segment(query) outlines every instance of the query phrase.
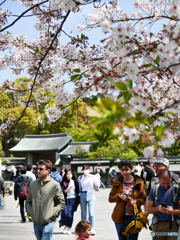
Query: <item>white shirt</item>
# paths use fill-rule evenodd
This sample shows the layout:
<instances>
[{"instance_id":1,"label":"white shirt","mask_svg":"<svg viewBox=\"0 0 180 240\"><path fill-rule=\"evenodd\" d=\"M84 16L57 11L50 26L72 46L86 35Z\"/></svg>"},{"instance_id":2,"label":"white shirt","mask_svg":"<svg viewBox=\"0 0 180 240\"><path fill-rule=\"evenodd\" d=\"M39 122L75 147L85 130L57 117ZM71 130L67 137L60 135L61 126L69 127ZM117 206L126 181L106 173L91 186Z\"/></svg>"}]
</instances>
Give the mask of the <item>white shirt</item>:
<instances>
[{"instance_id":1,"label":"white shirt","mask_svg":"<svg viewBox=\"0 0 180 240\"><path fill-rule=\"evenodd\" d=\"M101 177L99 173L96 173L94 176L97 181L97 183L98 181L100 185L100 181Z\"/></svg>"},{"instance_id":2,"label":"white shirt","mask_svg":"<svg viewBox=\"0 0 180 240\"><path fill-rule=\"evenodd\" d=\"M36 180L36 178L34 174L30 171L27 171L25 175L26 176L27 176L32 179L32 181Z\"/></svg>"},{"instance_id":3,"label":"white shirt","mask_svg":"<svg viewBox=\"0 0 180 240\"><path fill-rule=\"evenodd\" d=\"M91 177L86 177L83 175L79 176L78 180L79 184L79 191L82 192L87 192L87 196L86 200L89 201L93 199L95 200L96 198L95 199L95 194L93 188L95 184L98 188L100 185L100 184L93 175L90 174Z\"/></svg>"},{"instance_id":4,"label":"white shirt","mask_svg":"<svg viewBox=\"0 0 180 240\"><path fill-rule=\"evenodd\" d=\"M76 198L75 187L74 180L71 180L69 184L68 188L72 187L67 193L67 199L69 199Z\"/></svg>"},{"instance_id":5,"label":"white shirt","mask_svg":"<svg viewBox=\"0 0 180 240\"><path fill-rule=\"evenodd\" d=\"M113 168L112 166L109 170L108 174L110 175L113 169L115 170L114 166Z\"/></svg>"}]
</instances>

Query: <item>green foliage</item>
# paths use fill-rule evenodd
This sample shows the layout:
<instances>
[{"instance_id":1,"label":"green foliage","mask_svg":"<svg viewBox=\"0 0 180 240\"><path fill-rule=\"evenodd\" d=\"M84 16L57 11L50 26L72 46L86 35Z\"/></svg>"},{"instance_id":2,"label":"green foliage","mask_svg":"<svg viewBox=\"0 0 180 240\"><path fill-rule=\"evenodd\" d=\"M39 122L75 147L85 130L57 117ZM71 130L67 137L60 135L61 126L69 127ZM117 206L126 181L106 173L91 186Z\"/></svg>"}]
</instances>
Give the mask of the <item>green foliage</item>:
<instances>
[{"instance_id":1,"label":"green foliage","mask_svg":"<svg viewBox=\"0 0 180 240\"><path fill-rule=\"evenodd\" d=\"M5 154L3 150L1 148L0 150L0 157L5 157Z\"/></svg>"},{"instance_id":2,"label":"green foliage","mask_svg":"<svg viewBox=\"0 0 180 240\"><path fill-rule=\"evenodd\" d=\"M98 95L91 95L90 97L86 97L82 99L83 101L84 102L88 105L93 106L97 100L99 98L97 97L104 98L106 97L101 93L96 94Z\"/></svg>"},{"instance_id":3,"label":"green foliage","mask_svg":"<svg viewBox=\"0 0 180 240\"><path fill-rule=\"evenodd\" d=\"M1 158L1 163L3 164L7 164L8 162L9 161L3 158Z\"/></svg>"},{"instance_id":4,"label":"green foliage","mask_svg":"<svg viewBox=\"0 0 180 240\"><path fill-rule=\"evenodd\" d=\"M83 158L87 157L87 153L79 144L76 148L75 154L76 152L76 157Z\"/></svg>"},{"instance_id":5,"label":"green foliage","mask_svg":"<svg viewBox=\"0 0 180 240\"><path fill-rule=\"evenodd\" d=\"M112 139L107 142L107 146L103 146L100 148L99 148L94 152L88 153L88 158L91 159L102 158L106 158L110 160L112 164L118 158L122 160L132 160L132 161L136 160L138 156L137 155L127 144L120 144L122 143L118 140L116 139Z\"/></svg>"},{"instance_id":6,"label":"green foliage","mask_svg":"<svg viewBox=\"0 0 180 240\"><path fill-rule=\"evenodd\" d=\"M85 142L89 141L93 141L95 140L94 137L94 130L92 129L88 126L84 124L79 124L79 125L78 129L77 127L73 127L68 131L71 136L73 137L74 141L78 142L85 141Z\"/></svg>"}]
</instances>

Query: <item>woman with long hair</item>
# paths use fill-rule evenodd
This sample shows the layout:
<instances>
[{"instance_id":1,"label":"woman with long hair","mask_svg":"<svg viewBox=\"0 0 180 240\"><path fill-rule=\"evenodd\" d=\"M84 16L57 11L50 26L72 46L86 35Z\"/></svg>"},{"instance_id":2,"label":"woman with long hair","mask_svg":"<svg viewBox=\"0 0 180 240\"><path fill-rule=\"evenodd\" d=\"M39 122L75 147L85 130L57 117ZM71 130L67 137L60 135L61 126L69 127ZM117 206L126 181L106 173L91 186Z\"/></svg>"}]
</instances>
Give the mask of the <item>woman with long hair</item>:
<instances>
[{"instance_id":1,"label":"woman with long hair","mask_svg":"<svg viewBox=\"0 0 180 240\"><path fill-rule=\"evenodd\" d=\"M88 165L84 165L82 169L82 170L84 174L79 176L78 180L79 184L80 196L81 214L81 220L87 220L87 206L88 204L89 216L89 222L91 223L92 227L91 234L94 235L95 235L95 200L96 200L93 188L94 188L95 185L97 188L101 185L100 184L96 179L95 176L90 174L90 169Z\"/></svg>"},{"instance_id":2,"label":"woman with long hair","mask_svg":"<svg viewBox=\"0 0 180 240\"><path fill-rule=\"evenodd\" d=\"M115 225L119 239L120 240L127 240L125 236L120 234L123 221L130 216L134 215L133 201L137 202L138 211L141 212L141 206L145 203L146 197L145 191L144 184L143 180L137 176L130 175L133 168L132 162L128 160L124 160L126 161L121 161L118 166L119 170L120 168L121 175L120 177L116 177L113 182L112 188L109 197L109 202L113 203L116 202L116 205L113 211L112 215L112 219L115 223ZM131 235L128 236L130 240L137 240L138 236L138 233ZM134 199L135 200L129 200L128 196Z\"/></svg>"},{"instance_id":3,"label":"woman with long hair","mask_svg":"<svg viewBox=\"0 0 180 240\"><path fill-rule=\"evenodd\" d=\"M63 231L64 234L71 234L71 229L73 221L74 212L75 212L79 204L79 185L73 173L70 169L65 169L65 173L63 179L61 183L61 187L64 194L66 205L65 209L63 210L61 214L61 218L59 221L59 227L64 226L65 226L64 230Z\"/></svg>"}]
</instances>

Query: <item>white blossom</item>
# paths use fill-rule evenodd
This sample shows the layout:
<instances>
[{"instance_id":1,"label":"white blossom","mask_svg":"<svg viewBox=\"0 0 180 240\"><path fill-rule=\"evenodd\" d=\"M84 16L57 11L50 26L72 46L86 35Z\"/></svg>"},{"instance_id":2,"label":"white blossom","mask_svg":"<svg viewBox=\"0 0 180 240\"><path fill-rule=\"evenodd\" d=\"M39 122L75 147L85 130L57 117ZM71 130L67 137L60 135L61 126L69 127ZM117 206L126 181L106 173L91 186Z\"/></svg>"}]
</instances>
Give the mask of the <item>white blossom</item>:
<instances>
[{"instance_id":1,"label":"white blossom","mask_svg":"<svg viewBox=\"0 0 180 240\"><path fill-rule=\"evenodd\" d=\"M173 145L171 144L174 144L175 140L173 134L167 130L166 130L163 135L162 138L162 139L159 144L164 146L165 147L169 148Z\"/></svg>"},{"instance_id":2,"label":"white blossom","mask_svg":"<svg viewBox=\"0 0 180 240\"><path fill-rule=\"evenodd\" d=\"M101 28L102 26L102 31L105 33L109 31L111 24L111 22L106 19L104 20L100 23Z\"/></svg>"},{"instance_id":3,"label":"white blossom","mask_svg":"<svg viewBox=\"0 0 180 240\"><path fill-rule=\"evenodd\" d=\"M158 148L157 151L157 156L158 158L162 158L164 155L164 153L161 148Z\"/></svg>"},{"instance_id":4,"label":"white blossom","mask_svg":"<svg viewBox=\"0 0 180 240\"><path fill-rule=\"evenodd\" d=\"M146 147L143 152L143 154L145 158L149 158L153 157L154 153L154 149L155 150L153 146L148 146L150 147Z\"/></svg>"}]
</instances>

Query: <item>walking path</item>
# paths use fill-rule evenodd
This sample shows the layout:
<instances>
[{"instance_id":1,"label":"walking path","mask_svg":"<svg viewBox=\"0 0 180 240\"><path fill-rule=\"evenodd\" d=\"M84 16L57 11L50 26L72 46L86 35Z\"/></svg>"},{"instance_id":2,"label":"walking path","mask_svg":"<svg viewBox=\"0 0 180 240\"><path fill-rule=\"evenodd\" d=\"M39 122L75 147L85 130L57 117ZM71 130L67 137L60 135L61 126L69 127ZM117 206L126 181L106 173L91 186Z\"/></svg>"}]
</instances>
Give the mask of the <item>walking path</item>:
<instances>
[{"instance_id":1,"label":"walking path","mask_svg":"<svg viewBox=\"0 0 180 240\"><path fill-rule=\"evenodd\" d=\"M19 205L17 209L18 201L15 201L13 196L11 195L5 197L6 204L5 209L0 211L0 240L36 240L33 229L33 223L31 222L21 223L20 220L21 220L20 215L20 210ZM101 189L95 193L97 198L96 205L96 235L92 236L93 240L116 240L118 239L115 227L111 217L112 212L115 204L108 202L108 196L110 191L110 187L105 189ZM56 222L52 240L75 240L77 236L73 233L76 225L80 220L80 206L78 209L74 216L74 222L72 228L73 235L67 235L62 233L64 227L59 228L59 221ZM151 240L150 231L143 228L139 235L139 240Z\"/></svg>"}]
</instances>

